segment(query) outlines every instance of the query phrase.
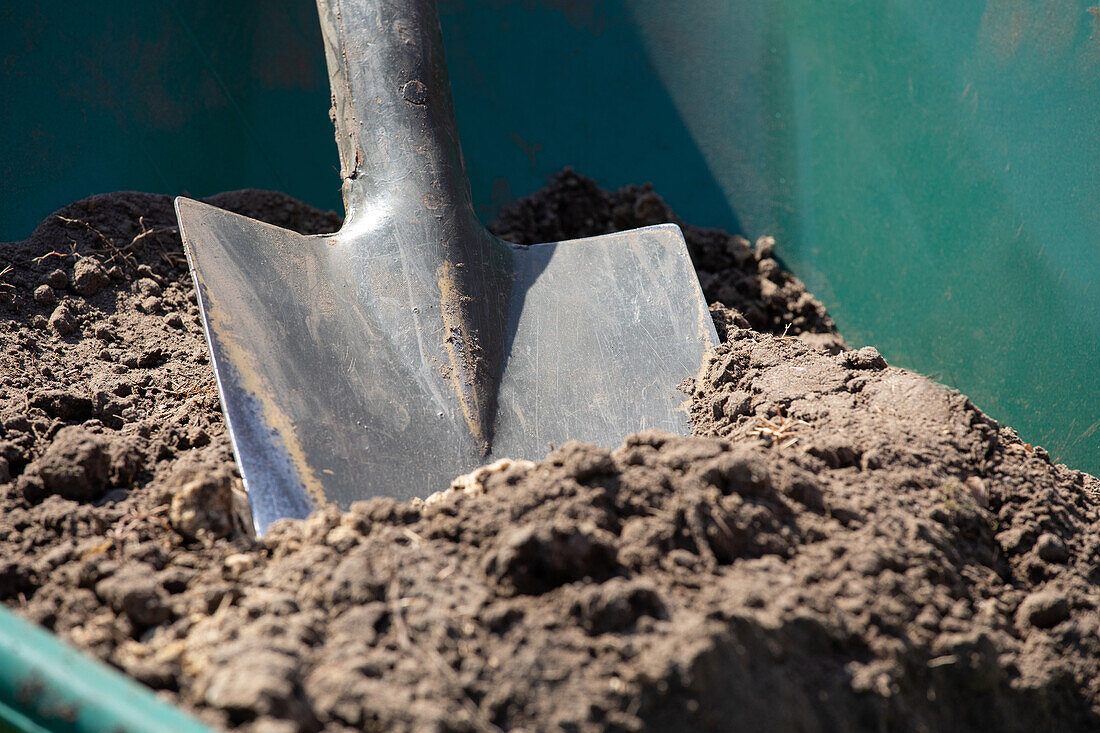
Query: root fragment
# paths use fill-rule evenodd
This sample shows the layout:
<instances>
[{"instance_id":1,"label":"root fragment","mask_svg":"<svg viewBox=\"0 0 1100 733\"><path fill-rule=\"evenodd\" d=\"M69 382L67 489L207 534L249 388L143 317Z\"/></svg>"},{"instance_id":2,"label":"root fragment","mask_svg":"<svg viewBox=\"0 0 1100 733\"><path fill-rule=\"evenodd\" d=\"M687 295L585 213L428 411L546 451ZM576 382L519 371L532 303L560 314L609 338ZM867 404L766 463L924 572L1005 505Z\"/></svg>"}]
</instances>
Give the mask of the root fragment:
<instances>
[{"instance_id":1,"label":"root fragment","mask_svg":"<svg viewBox=\"0 0 1100 733\"><path fill-rule=\"evenodd\" d=\"M801 436L809 433L810 424L800 419L792 419L786 416L780 415L778 419L774 421L768 418L758 418L753 430L755 434L762 437L766 436L772 439L779 449L788 448L796 444Z\"/></svg>"}]
</instances>

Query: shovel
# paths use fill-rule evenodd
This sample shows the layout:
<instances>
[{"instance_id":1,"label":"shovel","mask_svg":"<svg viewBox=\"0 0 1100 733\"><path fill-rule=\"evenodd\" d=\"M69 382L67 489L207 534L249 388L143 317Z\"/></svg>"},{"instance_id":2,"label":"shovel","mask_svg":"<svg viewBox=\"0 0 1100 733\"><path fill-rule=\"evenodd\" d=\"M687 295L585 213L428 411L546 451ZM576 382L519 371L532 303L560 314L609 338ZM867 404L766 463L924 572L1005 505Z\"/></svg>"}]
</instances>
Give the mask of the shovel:
<instances>
[{"instance_id":1,"label":"shovel","mask_svg":"<svg viewBox=\"0 0 1100 733\"><path fill-rule=\"evenodd\" d=\"M346 508L354 501L380 496L405 500L448 487L450 478L502 457L535 459L571 438L612 447L633 431L650 427L681 434L688 430L683 380L695 377L717 337L680 230L672 224L584 239L530 246L507 243L490 234L475 216L460 149L434 0L317 0L330 78L347 218L336 234L305 236L182 197L174 204L196 288L226 421L259 533L279 518L305 516L324 505Z\"/></svg>"}]
</instances>

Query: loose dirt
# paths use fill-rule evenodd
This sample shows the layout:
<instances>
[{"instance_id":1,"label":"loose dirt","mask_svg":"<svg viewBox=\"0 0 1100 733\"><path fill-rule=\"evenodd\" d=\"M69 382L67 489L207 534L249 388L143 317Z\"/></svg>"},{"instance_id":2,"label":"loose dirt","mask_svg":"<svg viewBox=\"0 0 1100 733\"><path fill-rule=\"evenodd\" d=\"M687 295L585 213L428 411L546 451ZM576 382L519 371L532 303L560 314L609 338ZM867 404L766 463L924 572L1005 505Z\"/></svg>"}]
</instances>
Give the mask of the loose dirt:
<instances>
[{"instance_id":1,"label":"loose dirt","mask_svg":"<svg viewBox=\"0 0 1100 733\"><path fill-rule=\"evenodd\" d=\"M962 395L886 362L873 348L848 350L820 303L772 257L774 244L683 226L723 342L690 393L695 437L640 432L612 451L576 443L564 444L540 462L502 462L463 477L428 500L404 504L379 499L275 525L263 539L251 538L241 520L240 484L220 413L193 292L168 197L122 192L85 199L46 219L28 240L0 248L0 601L221 728L250 731L1012 730L1096 730L1100 725L1100 480L1060 465L983 414ZM493 229L516 242L561 239L676 219L647 186L607 192L569 171L504 213ZM210 203L302 232L333 231L340 219L277 194L249 191L213 197Z\"/></svg>"}]
</instances>

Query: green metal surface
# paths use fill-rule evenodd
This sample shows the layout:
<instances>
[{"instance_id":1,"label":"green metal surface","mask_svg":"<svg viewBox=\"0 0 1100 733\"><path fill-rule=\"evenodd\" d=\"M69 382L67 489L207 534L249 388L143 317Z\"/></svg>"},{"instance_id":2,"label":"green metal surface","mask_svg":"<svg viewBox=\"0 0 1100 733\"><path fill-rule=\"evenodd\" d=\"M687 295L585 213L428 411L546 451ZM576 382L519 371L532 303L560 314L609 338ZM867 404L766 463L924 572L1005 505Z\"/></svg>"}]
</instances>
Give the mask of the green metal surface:
<instances>
[{"instance_id":1,"label":"green metal surface","mask_svg":"<svg viewBox=\"0 0 1100 733\"><path fill-rule=\"evenodd\" d=\"M51 733L48 729L41 726L17 710L1 703L0 704L0 733Z\"/></svg>"},{"instance_id":2,"label":"green metal surface","mask_svg":"<svg viewBox=\"0 0 1100 733\"><path fill-rule=\"evenodd\" d=\"M72 733L147 733L151 731L172 731L176 733L211 733L209 729L173 706L157 698L152 692L115 671L83 655L45 631L19 618L0 606L0 731Z\"/></svg>"},{"instance_id":3,"label":"green metal surface","mask_svg":"<svg viewBox=\"0 0 1100 733\"><path fill-rule=\"evenodd\" d=\"M537 188L559 167L570 164L608 187L650 180L688 222L777 236L780 255L826 303L851 342L877 345L892 363L922 371L962 390L989 413L1072 466L1100 474L1100 361L1100 14L1092 0L992 0L966 4L903 0L869 4L838 0L630 0L441 0L440 7L461 136L477 209L488 220L500 205ZM194 2L9 4L0 10L0 110L0 240L22 238L49 210L91 193L127 188L199 195L248 186L281 189L321 207L339 209L339 176L334 169L325 70L312 3Z\"/></svg>"},{"instance_id":4,"label":"green metal surface","mask_svg":"<svg viewBox=\"0 0 1100 733\"><path fill-rule=\"evenodd\" d=\"M856 344L875 343L891 362L925 372L965 392L993 416L1018 428L1025 440L1044 445L1056 460L1100 473L1100 203L1100 10L1086 2L1019 2L1007 0L962 5L906 0L874 4L781 0L747 19L724 3L702 3L688 21L652 2L636 14L666 84L713 170L732 172L720 182L747 231L775 233L783 257L827 303L844 334ZM697 52L706 59L728 59L723 66L700 75L676 60L666 40L690 29L727 29L752 25L750 50L729 54L729 37L716 30L699 34ZM736 168L736 163L751 149L765 156L755 171ZM733 80L728 96L706 97L718 77ZM741 107L722 123L723 111Z\"/></svg>"},{"instance_id":5,"label":"green metal surface","mask_svg":"<svg viewBox=\"0 0 1100 733\"><path fill-rule=\"evenodd\" d=\"M274 4L261 13L259 2L177 1L142 3L119 0L91 3L68 0L55 3L4 3L0 8L0 156L0 241L25 238L38 220L69 201L118 189L206 195L222 190L251 187L281 190L330 209L339 206L339 179L333 168L331 124L327 117L328 93L315 8L311 1Z\"/></svg>"}]
</instances>

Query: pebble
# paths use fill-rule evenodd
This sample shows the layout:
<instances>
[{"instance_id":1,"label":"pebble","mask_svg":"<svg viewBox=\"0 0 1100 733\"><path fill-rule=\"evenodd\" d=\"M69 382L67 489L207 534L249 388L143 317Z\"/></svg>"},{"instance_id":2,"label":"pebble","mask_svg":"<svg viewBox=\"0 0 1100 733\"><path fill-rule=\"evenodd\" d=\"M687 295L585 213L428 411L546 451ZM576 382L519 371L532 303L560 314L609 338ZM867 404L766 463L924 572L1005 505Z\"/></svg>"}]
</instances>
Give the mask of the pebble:
<instances>
[{"instance_id":1,"label":"pebble","mask_svg":"<svg viewBox=\"0 0 1100 733\"><path fill-rule=\"evenodd\" d=\"M966 479L965 484L969 491L971 496L976 504L983 509L989 509L989 497L988 490L983 479L976 476L971 476Z\"/></svg>"}]
</instances>

